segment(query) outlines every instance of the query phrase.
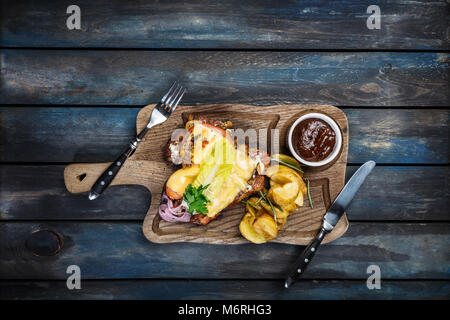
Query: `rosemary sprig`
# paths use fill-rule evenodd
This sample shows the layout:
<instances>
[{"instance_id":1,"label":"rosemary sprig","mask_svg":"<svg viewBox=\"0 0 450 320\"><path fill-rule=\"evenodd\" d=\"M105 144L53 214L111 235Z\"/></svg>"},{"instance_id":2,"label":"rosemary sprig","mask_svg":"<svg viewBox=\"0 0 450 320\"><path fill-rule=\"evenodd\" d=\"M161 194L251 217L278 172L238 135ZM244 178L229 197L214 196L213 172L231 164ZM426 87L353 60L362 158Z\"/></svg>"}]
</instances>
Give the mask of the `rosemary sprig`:
<instances>
[{"instance_id":1,"label":"rosemary sprig","mask_svg":"<svg viewBox=\"0 0 450 320\"><path fill-rule=\"evenodd\" d=\"M295 166L289 163L279 159L273 159L276 161L283 165L284 165L293 169L301 173L305 173L302 170Z\"/></svg>"},{"instance_id":2,"label":"rosemary sprig","mask_svg":"<svg viewBox=\"0 0 450 320\"><path fill-rule=\"evenodd\" d=\"M307 193L310 204L310 207L313 208L314 208L310 192L310 183L309 179L305 179L307 180Z\"/></svg>"},{"instance_id":3,"label":"rosemary sprig","mask_svg":"<svg viewBox=\"0 0 450 320\"><path fill-rule=\"evenodd\" d=\"M264 199L265 201L266 197L266 194L268 193L263 193L261 190L259 191L260 197L259 201Z\"/></svg>"},{"instance_id":4,"label":"rosemary sprig","mask_svg":"<svg viewBox=\"0 0 450 320\"><path fill-rule=\"evenodd\" d=\"M258 206L257 206L254 204L245 200L243 200L239 201L245 204L247 204L256 209L259 210L262 208Z\"/></svg>"},{"instance_id":5,"label":"rosemary sprig","mask_svg":"<svg viewBox=\"0 0 450 320\"><path fill-rule=\"evenodd\" d=\"M278 204L274 203L272 203L274 207L281 211L283 211L283 210Z\"/></svg>"},{"instance_id":6,"label":"rosemary sprig","mask_svg":"<svg viewBox=\"0 0 450 320\"><path fill-rule=\"evenodd\" d=\"M261 191L259 191L260 194L263 200L270 205L274 218L276 225L277 228L277 217L276 212L272 203L266 196L266 194L265 194Z\"/></svg>"},{"instance_id":7,"label":"rosemary sprig","mask_svg":"<svg viewBox=\"0 0 450 320\"><path fill-rule=\"evenodd\" d=\"M267 191L264 195L261 190L260 192L259 190L259 192L261 196L256 202L257 205L261 200L263 200L264 199L267 193Z\"/></svg>"}]
</instances>

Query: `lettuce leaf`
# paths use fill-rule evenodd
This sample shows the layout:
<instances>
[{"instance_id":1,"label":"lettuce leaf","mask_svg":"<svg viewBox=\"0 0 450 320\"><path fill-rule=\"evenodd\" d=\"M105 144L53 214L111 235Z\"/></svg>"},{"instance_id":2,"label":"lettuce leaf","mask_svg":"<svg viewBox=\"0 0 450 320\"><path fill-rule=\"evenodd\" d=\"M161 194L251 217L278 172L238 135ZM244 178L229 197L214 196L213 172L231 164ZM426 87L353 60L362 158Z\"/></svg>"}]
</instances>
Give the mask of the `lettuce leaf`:
<instances>
[{"instance_id":1,"label":"lettuce leaf","mask_svg":"<svg viewBox=\"0 0 450 320\"><path fill-rule=\"evenodd\" d=\"M223 184L229 177L233 169L235 157L235 151L234 147L230 141L226 139L220 139L212 146L200 165L200 170L197 178L193 181L192 186L196 188L202 185L210 185L204 192L205 196L211 201L220 191Z\"/></svg>"}]
</instances>

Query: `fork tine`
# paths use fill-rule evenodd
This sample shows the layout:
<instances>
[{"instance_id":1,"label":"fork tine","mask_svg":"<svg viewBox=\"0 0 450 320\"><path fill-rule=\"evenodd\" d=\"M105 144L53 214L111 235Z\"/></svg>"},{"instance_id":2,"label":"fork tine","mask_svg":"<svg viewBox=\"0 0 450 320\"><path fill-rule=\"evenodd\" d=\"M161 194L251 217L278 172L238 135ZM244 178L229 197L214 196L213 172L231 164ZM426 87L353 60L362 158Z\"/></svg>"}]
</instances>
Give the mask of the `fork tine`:
<instances>
[{"instance_id":1,"label":"fork tine","mask_svg":"<svg viewBox=\"0 0 450 320\"><path fill-rule=\"evenodd\" d=\"M175 81L172 85L168 91L163 97L161 100L161 103L165 103L166 98L168 97L172 90L175 86L176 84L177 86L177 82Z\"/></svg>"},{"instance_id":2,"label":"fork tine","mask_svg":"<svg viewBox=\"0 0 450 320\"><path fill-rule=\"evenodd\" d=\"M166 104L166 109L169 113L172 104L179 93L183 88L181 85L177 85L176 89L174 91L167 100L165 104Z\"/></svg>"},{"instance_id":3,"label":"fork tine","mask_svg":"<svg viewBox=\"0 0 450 320\"><path fill-rule=\"evenodd\" d=\"M179 102L185 93L186 91L186 89L183 89L181 93L177 98L170 111L171 113L174 112Z\"/></svg>"}]
</instances>

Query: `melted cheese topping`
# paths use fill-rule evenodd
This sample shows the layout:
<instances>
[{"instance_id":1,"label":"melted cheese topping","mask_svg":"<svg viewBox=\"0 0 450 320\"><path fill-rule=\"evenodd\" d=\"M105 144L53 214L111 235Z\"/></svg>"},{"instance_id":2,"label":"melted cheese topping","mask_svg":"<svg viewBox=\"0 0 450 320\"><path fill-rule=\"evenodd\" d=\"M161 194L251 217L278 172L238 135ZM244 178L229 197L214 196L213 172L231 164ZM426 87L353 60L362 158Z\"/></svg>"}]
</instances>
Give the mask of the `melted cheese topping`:
<instances>
[{"instance_id":1,"label":"melted cheese topping","mask_svg":"<svg viewBox=\"0 0 450 320\"><path fill-rule=\"evenodd\" d=\"M249 186L247 182L251 178L257 163L248 157L243 144L241 148L236 149L234 166L228 179L223 184L220 194L207 205L209 217L213 217L228 206L236 197L240 191L248 191Z\"/></svg>"}]
</instances>

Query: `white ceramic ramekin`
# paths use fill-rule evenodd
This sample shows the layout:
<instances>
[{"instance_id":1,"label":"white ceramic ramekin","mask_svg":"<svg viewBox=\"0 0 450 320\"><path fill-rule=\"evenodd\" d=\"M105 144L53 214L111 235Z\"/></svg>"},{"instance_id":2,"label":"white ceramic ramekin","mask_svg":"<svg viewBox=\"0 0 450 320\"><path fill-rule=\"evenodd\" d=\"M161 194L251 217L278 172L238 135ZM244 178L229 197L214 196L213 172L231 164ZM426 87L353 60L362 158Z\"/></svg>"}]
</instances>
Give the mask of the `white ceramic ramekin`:
<instances>
[{"instance_id":1,"label":"white ceramic ramekin","mask_svg":"<svg viewBox=\"0 0 450 320\"><path fill-rule=\"evenodd\" d=\"M316 167L324 166L334 160L338 155L342 145L342 136L340 128L334 120L328 116L324 114L320 113L307 113L296 120L292 125L288 133L288 142L289 148L293 156L301 163L307 166ZM329 124L331 128L335 131L336 135L336 142L333 150L328 157L321 161L313 162L302 159L296 152L293 146L292 138L293 132L296 126L302 121L311 118L315 118L320 119L324 121Z\"/></svg>"}]
</instances>

